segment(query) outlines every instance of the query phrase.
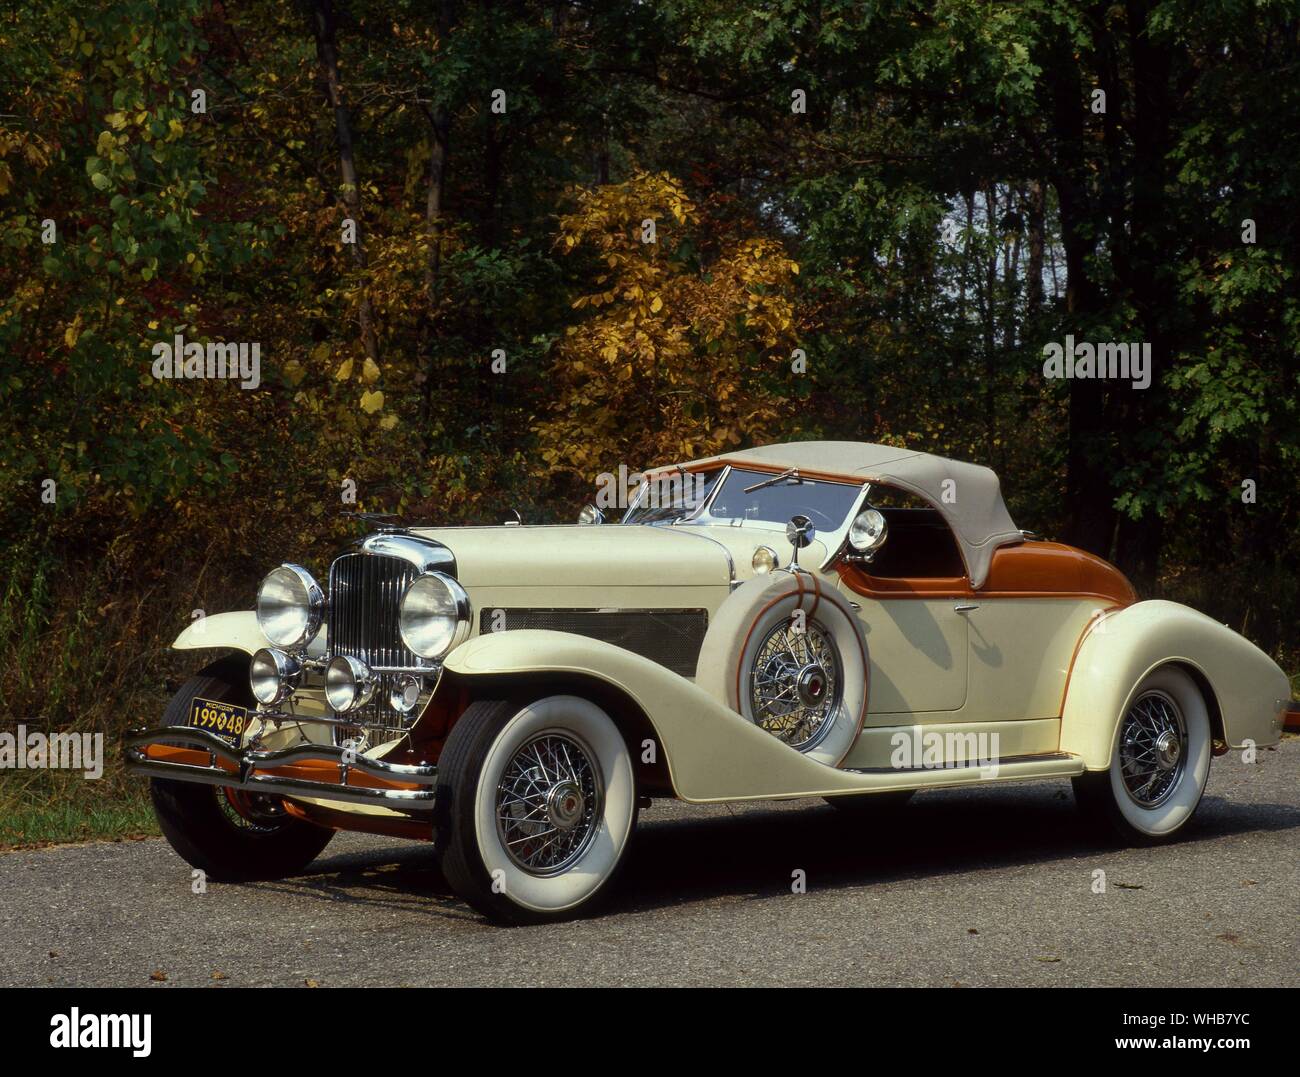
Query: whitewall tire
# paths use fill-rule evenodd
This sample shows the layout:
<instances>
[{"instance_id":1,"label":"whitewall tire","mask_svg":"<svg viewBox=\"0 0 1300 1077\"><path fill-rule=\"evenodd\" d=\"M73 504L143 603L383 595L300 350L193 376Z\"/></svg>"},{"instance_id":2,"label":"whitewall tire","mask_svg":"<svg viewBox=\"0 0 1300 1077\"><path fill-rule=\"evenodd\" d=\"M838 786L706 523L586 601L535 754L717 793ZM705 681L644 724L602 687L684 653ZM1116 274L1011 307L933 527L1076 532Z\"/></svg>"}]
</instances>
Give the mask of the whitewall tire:
<instances>
[{"instance_id":1,"label":"whitewall tire","mask_svg":"<svg viewBox=\"0 0 1300 1077\"><path fill-rule=\"evenodd\" d=\"M618 727L598 705L576 695L553 695L522 705L497 701L472 703L453 729L440 757L435 818L435 841L446 880L462 899L489 917L505 923L531 923L568 918L590 911L598 898L605 896L623 858L637 818L637 796L630 754Z\"/></svg>"},{"instance_id":2,"label":"whitewall tire","mask_svg":"<svg viewBox=\"0 0 1300 1077\"><path fill-rule=\"evenodd\" d=\"M1148 674L1134 690L1116 728L1109 767L1104 771L1089 772L1073 780L1076 798L1083 813L1105 824L1122 838L1136 844L1152 844L1170 839L1187 824L1200 802L1208 779L1213 737L1208 708L1197 684L1185 671L1167 665Z\"/></svg>"}]
</instances>

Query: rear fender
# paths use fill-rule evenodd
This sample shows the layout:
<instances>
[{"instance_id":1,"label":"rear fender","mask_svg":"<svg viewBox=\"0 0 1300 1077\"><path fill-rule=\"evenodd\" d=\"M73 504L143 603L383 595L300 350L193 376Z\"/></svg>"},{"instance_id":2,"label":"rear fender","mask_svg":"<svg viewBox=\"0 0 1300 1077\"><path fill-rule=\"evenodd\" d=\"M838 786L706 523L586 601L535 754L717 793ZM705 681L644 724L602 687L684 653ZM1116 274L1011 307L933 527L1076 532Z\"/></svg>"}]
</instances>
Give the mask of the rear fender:
<instances>
[{"instance_id":1,"label":"rear fender","mask_svg":"<svg viewBox=\"0 0 1300 1077\"><path fill-rule=\"evenodd\" d=\"M1109 767L1118 720L1126 711L1140 682L1156 668L1171 664L1185 667L1199 684L1212 714L1216 711L1222 723L1222 735L1230 747L1241 748L1249 741L1263 747L1280 740L1282 715L1290 694L1288 678L1270 657L1235 631L1188 607L1166 600L1144 601L1099 617L1078 650L1068 681L1062 716L1060 750L1082 757L1088 770L1100 770Z\"/></svg>"}]
</instances>

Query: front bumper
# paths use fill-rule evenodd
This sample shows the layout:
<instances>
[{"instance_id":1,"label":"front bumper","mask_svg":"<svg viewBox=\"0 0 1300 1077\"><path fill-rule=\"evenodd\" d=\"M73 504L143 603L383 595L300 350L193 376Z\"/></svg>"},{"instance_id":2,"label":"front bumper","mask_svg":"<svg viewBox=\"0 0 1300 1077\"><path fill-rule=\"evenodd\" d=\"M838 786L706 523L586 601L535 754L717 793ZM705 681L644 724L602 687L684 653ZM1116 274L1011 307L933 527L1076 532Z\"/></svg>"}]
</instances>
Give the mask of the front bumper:
<instances>
[{"instance_id":1,"label":"front bumper","mask_svg":"<svg viewBox=\"0 0 1300 1077\"><path fill-rule=\"evenodd\" d=\"M272 751L239 751L212 733L194 728L172 726L130 731L123 740L126 770L156 778L199 783L285 797L310 797L352 803L378 805L405 812L428 812L433 810L437 766L389 763L331 745L305 744Z\"/></svg>"}]
</instances>

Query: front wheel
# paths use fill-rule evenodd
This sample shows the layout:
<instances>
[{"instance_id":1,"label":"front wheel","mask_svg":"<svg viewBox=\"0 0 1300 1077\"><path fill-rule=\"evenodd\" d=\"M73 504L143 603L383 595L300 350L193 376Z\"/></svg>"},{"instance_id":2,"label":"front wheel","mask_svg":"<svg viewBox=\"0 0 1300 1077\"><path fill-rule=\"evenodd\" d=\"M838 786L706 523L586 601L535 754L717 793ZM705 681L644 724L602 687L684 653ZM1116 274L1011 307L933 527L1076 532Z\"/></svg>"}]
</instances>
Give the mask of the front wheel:
<instances>
[{"instance_id":1,"label":"front wheel","mask_svg":"<svg viewBox=\"0 0 1300 1077\"><path fill-rule=\"evenodd\" d=\"M454 891L476 910L501 923L524 924L566 919L592 910L597 899L607 895L638 818L635 781L629 752L618 728L606 713L586 698L557 694L520 707L500 700L473 702L453 727L439 760L435 808L435 840L444 876Z\"/></svg>"},{"instance_id":2,"label":"front wheel","mask_svg":"<svg viewBox=\"0 0 1300 1077\"><path fill-rule=\"evenodd\" d=\"M297 873L317 857L333 836L333 831L288 816L279 798L202 784L156 778L150 781L151 797L160 829L175 851L192 866L201 870L215 881L237 881L283 877ZM161 724L185 726L195 697L251 707L253 703L245 667L240 661L224 660L211 665L189 680L168 704Z\"/></svg>"},{"instance_id":3,"label":"front wheel","mask_svg":"<svg viewBox=\"0 0 1300 1077\"><path fill-rule=\"evenodd\" d=\"M1207 782L1212 750L1212 731L1206 703L1193 679L1179 669L1167 666L1148 675L1139 685L1117 728L1108 769L1087 773L1073 779L1076 801L1084 814L1130 844L1156 844L1170 839L1187 823L1199 804Z\"/></svg>"}]
</instances>

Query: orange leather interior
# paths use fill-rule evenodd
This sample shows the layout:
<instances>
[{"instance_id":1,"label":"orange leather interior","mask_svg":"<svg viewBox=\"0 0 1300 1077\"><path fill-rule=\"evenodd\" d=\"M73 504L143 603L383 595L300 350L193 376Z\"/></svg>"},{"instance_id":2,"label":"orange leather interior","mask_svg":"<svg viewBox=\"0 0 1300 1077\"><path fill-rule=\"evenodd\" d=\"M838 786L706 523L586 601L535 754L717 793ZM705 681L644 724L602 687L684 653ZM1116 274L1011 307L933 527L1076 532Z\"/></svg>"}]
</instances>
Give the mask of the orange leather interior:
<instances>
[{"instance_id":1,"label":"orange leather interior","mask_svg":"<svg viewBox=\"0 0 1300 1077\"><path fill-rule=\"evenodd\" d=\"M1136 601L1136 593L1127 579L1118 569L1096 556L1060 543L1036 541L1000 547L993 556L987 580L977 592L971 588L967 577L899 578L879 578L870 576L870 565L848 562L837 567L846 585L857 593L871 598L984 597L1082 597L1104 600L1111 606L1126 606Z\"/></svg>"}]
</instances>

